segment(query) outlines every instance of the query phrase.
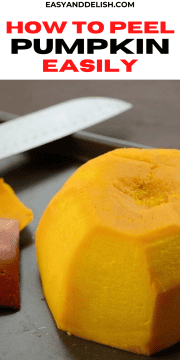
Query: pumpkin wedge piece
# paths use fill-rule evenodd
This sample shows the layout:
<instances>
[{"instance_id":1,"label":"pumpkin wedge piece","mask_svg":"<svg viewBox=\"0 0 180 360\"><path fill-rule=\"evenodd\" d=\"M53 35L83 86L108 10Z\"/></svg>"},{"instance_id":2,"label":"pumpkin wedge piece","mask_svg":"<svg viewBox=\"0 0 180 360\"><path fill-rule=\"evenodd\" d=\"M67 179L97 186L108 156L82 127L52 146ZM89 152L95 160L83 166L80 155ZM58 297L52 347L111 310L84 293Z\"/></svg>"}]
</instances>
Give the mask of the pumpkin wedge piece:
<instances>
[{"instance_id":1,"label":"pumpkin wedge piece","mask_svg":"<svg viewBox=\"0 0 180 360\"><path fill-rule=\"evenodd\" d=\"M19 225L19 230L21 230L25 228L33 219L33 214L32 210L26 207L19 199L16 195L11 186L4 182L4 181L1 177L0 180L0 218L9 219L14 219L18 221Z\"/></svg>"}]
</instances>

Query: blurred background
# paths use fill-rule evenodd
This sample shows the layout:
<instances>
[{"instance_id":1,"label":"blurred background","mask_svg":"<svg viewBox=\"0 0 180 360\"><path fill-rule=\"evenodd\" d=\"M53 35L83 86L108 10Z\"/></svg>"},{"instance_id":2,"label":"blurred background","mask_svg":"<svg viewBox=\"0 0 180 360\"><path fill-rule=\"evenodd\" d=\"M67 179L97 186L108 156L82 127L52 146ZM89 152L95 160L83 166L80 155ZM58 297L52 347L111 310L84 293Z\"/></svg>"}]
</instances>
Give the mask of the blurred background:
<instances>
[{"instance_id":1,"label":"blurred background","mask_svg":"<svg viewBox=\"0 0 180 360\"><path fill-rule=\"evenodd\" d=\"M42 108L71 99L86 96L102 96L113 97L133 103L133 108L112 119L90 128L87 130L93 133L104 135L148 146L170 148L180 148L180 143L179 139L180 135L180 81L169 81L163 80L159 81L153 80L142 81L128 80L107 81L103 80L99 81L83 81L67 80L63 81L55 80L56 81L43 80L39 81L35 80L19 80L15 81L0 81L0 111L4 111L19 115L23 115Z\"/></svg>"}]
</instances>

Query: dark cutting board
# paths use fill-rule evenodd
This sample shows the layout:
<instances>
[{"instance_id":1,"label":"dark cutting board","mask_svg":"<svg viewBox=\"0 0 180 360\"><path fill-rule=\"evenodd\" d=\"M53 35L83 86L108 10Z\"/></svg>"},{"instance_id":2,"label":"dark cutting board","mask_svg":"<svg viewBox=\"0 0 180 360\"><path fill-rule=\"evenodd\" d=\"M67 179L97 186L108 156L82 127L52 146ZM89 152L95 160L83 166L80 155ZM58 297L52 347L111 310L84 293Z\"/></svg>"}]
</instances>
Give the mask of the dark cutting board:
<instances>
[{"instance_id":1,"label":"dark cutting board","mask_svg":"<svg viewBox=\"0 0 180 360\"><path fill-rule=\"evenodd\" d=\"M42 293L41 283L36 260L34 241L34 236L37 225L41 215L48 202L68 178L82 163L55 155L48 154L44 157L39 154L34 154L28 153L1 161L1 175L13 188L23 202L33 210L34 214L34 221L25 229L21 232L20 241L20 278L21 300L21 308L19 312L0 311L0 360L12 360L16 359L21 360L68 360L72 359L81 360L130 360L147 359L147 357L142 355L138 355L81 339L62 331L58 330L52 317ZM154 360L161 358L166 359L180 359L180 342L164 352L159 353L153 356Z\"/></svg>"}]
</instances>

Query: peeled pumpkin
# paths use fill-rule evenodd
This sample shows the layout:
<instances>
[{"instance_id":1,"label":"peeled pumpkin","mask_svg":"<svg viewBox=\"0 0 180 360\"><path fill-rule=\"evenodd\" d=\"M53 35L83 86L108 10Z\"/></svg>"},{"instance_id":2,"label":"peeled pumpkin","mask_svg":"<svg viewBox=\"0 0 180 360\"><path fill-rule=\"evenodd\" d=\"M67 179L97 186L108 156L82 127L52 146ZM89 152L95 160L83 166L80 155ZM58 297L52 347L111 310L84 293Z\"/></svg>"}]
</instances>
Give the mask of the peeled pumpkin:
<instances>
[{"instance_id":1,"label":"peeled pumpkin","mask_svg":"<svg viewBox=\"0 0 180 360\"><path fill-rule=\"evenodd\" d=\"M1 177L0 180L0 218L17 220L19 224L19 230L21 230L25 228L33 219L33 214L32 210L26 207L19 199L10 185L4 182L4 181Z\"/></svg>"},{"instance_id":2,"label":"peeled pumpkin","mask_svg":"<svg viewBox=\"0 0 180 360\"><path fill-rule=\"evenodd\" d=\"M50 202L43 214L36 232L36 246L38 263L45 298L58 327L75 335L83 338L129 351L149 355L168 347L180 340L180 151L165 149L133 149L117 149L94 159L81 166L68 180Z\"/></svg>"}]
</instances>

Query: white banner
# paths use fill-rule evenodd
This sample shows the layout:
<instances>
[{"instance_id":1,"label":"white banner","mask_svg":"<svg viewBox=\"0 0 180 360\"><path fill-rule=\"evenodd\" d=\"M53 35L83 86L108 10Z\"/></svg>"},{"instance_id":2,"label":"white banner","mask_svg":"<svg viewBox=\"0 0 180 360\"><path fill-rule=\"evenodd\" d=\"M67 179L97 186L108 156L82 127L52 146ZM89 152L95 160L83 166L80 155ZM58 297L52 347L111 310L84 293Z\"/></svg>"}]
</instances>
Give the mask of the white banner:
<instances>
[{"instance_id":1,"label":"white banner","mask_svg":"<svg viewBox=\"0 0 180 360\"><path fill-rule=\"evenodd\" d=\"M0 79L114 79L180 79L179 57L180 21L179 23L180 4L179 0L145 0L123 1L60 1L32 0L28 2L21 0L9 0L1 5L0 24L1 43L0 72Z\"/></svg>"}]
</instances>

